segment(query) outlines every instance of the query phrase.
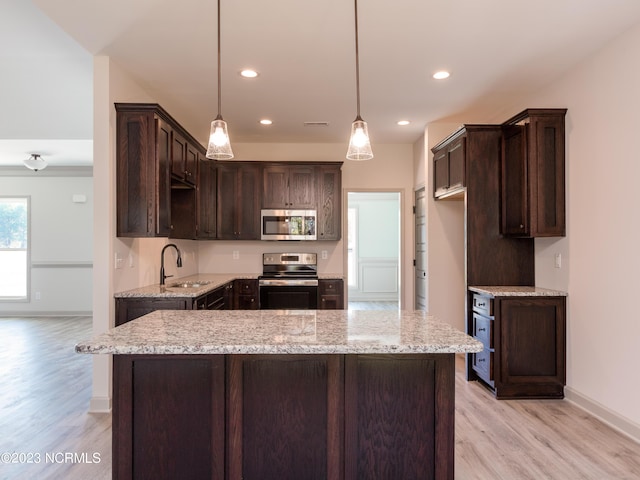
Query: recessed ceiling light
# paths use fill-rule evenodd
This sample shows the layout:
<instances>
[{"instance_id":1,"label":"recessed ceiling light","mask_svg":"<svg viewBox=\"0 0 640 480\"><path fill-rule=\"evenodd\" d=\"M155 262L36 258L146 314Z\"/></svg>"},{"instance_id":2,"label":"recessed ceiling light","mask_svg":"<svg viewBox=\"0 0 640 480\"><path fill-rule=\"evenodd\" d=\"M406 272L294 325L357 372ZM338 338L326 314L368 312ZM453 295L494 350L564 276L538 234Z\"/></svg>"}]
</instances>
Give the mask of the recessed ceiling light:
<instances>
[{"instance_id":1,"label":"recessed ceiling light","mask_svg":"<svg viewBox=\"0 0 640 480\"><path fill-rule=\"evenodd\" d=\"M263 125L271 125L273 123L272 120L268 119L261 119L260 122Z\"/></svg>"},{"instance_id":2,"label":"recessed ceiling light","mask_svg":"<svg viewBox=\"0 0 640 480\"><path fill-rule=\"evenodd\" d=\"M249 69L245 69L240 72L241 76L245 77L246 78L254 78L258 76L258 72L254 71L256 70Z\"/></svg>"},{"instance_id":3,"label":"recessed ceiling light","mask_svg":"<svg viewBox=\"0 0 640 480\"><path fill-rule=\"evenodd\" d=\"M450 75L450 73L446 71L439 71L433 74L433 76L434 79L445 79L449 77Z\"/></svg>"},{"instance_id":4,"label":"recessed ceiling light","mask_svg":"<svg viewBox=\"0 0 640 480\"><path fill-rule=\"evenodd\" d=\"M404 126L409 125L410 123L410 121L406 120L401 120L397 122L397 125Z\"/></svg>"}]
</instances>

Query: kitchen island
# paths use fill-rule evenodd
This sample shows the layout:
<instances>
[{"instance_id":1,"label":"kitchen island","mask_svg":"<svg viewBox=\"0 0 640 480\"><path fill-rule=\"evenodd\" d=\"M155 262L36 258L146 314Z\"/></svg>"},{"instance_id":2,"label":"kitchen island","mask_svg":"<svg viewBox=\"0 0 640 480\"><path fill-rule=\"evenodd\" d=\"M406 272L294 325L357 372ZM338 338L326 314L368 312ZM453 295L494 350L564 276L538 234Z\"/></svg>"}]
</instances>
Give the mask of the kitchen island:
<instances>
[{"instance_id":1,"label":"kitchen island","mask_svg":"<svg viewBox=\"0 0 640 480\"><path fill-rule=\"evenodd\" d=\"M162 311L153 312L75 346L79 353L114 354L113 478L309 479L408 478L453 479L454 458L454 354L482 351L482 343L420 311L277 311Z\"/></svg>"}]
</instances>

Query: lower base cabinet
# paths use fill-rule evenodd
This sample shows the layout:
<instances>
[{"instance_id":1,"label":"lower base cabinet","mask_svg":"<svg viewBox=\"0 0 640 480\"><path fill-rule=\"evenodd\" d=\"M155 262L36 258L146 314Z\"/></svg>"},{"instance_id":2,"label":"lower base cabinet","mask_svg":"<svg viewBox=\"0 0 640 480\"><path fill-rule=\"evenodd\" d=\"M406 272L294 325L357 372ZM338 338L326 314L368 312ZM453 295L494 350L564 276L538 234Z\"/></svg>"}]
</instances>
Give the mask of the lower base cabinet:
<instances>
[{"instance_id":1,"label":"lower base cabinet","mask_svg":"<svg viewBox=\"0 0 640 480\"><path fill-rule=\"evenodd\" d=\"M318 282L318 309L325 309L329 310L336 309L344 309L344 281L341 279L320 279Z\"/></svg>"},{"instance_id":2,"label":"lower base cabinet","mask_svg":"<svg viewBox=\"0 0 640 480\"><path fill-rule=\"evenodd\" d=\"M266 480L271 479L334 479L389 478L454 479L454 354L376 355L320 355L114 355L113 478Z\"/></svg>"},{"instance_id":3,"label":"lower base cabinet","mask_svg":"<svg viewBox=\"0 0 640 480\"><path fill-rule=\"evenodd\" d=\"M566 381L566 297L538 296L491 297L470 292L467 326L467 333L484 343L484 351L476 354L467 354L467 379L480 381L493 391L498 399L529 398L563 398Z\"/></svg>"}]
</instances>

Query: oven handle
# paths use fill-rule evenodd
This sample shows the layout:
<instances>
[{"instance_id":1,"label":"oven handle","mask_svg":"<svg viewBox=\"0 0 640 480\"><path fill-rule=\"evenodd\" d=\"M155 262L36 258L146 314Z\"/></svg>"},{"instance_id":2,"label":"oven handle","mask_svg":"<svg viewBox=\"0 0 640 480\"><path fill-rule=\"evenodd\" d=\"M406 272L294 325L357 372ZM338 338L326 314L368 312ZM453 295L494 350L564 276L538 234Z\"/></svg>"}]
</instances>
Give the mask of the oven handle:
<instances>
[{"instance_id":1,"label":"oven handle","mask_svg":"<svg viewBox=\"0 0 640 480\"><path fill-rule=\"evenodd\" d=\"M259 286L318 286L318 279L259 279Z\"/></svg>"}]
</instances>

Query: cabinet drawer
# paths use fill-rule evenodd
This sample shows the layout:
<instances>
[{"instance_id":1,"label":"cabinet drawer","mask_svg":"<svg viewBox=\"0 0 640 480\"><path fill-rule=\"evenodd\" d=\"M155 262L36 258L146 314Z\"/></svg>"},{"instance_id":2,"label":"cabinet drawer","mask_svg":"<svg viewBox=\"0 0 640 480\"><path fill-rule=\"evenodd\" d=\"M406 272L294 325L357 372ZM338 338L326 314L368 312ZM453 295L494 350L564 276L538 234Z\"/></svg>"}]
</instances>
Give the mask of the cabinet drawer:
<instances>
[{"instance_id":1,"label":"cabinet drawer","mask_svg":"<svg viewBox=\"0 0 640 480\"><path fill-rule=\"evenodd\" d=\"M473 294L472 305L473 310L484 315L492 317L494 316L494 302L493 298L492 298L478 294Z\"/></svg>"},{"instance_id":2,"label":"cabinet drawer","mask_svg":"<svg viewBox=\"0 0 640 480\"><path fill-rule=\"evenodd\" d=\"M234 287L236 290L236 294L241 295L257 295L258 291L258 281L255 279L236 279Z\"/></svg>"},{"instance_id":3,"label":"cabinet drawer","mask_svg":"<svg viewBox=\"0 0 640 480\"><path fill-rule=\"evenodd\" d=\"M323 279L318 282L319 292L320 295L335 295L342 294L342 280L338 279L329 280Z\"/></svg>"},{"instance_id":4,"label":"cabinet drawer","mask_svg":"<svg viewBox=\"0 0 640 480\"><path fill-rule=\"evenodd\" d=\"M483 351L472 355L472 366L475 371L480 378L487 382L492 384L494 376L493 373L493 359L494 353L486 348Z\"/></svg>"},{"instance_id":5,"label":"cabinet drawer","mask_svg":"<svg viewBox=\"0 0 640 480\"><path fill-rule=\"evenodd\" d=\"M494 323L492 319L483 316L473 312L473 336L482 342L486 347L490 348L494 348L494 344L493 325Z\"/></svg>"}]
</instances>

